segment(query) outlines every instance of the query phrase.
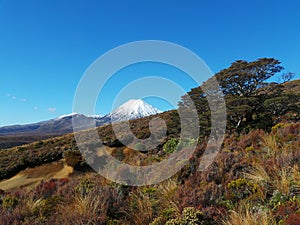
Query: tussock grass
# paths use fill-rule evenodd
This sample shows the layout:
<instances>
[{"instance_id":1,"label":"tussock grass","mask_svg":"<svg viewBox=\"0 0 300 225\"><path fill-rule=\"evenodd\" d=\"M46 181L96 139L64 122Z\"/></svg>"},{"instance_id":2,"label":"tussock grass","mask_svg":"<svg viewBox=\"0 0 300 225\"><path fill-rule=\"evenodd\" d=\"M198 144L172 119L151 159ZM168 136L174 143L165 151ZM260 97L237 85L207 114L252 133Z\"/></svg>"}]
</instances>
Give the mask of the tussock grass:
<instances>
[{"instance_id":1,"label":"tussock grass","mask_svg":"<svg viewBox=\"0 0 300 225\"><path fill-rule=\"evenodd\" d=\"M228 220L223 222L224 225L272 225L276 224L276 223L271 213L268 209L261 209L255 212L254 213L251 209L251 205L244 203L235 211L231 211Z\"/></svg>"}]
</instances>

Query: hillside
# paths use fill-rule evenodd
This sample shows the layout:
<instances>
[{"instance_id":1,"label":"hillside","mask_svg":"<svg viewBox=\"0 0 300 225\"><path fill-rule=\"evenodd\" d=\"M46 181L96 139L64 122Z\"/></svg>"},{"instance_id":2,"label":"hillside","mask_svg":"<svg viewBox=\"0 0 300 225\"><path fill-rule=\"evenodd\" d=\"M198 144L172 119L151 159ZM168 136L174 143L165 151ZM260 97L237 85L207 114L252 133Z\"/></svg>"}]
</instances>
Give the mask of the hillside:
<instances>
[{"instance_id":1,"label":"hillside","mask_svg":"<svg viewBox=\"0 0 300 225\"><path fill-rule=\"evenodd\" d=\"M41 183L30 190L25 189L5 192L1 193L2 205L0 209L2 216L2 224L10 224L14 221L22 221L22 225L29 221L42 221L46 224L65 224L66 222L74 224L87 224L89 220L96 224L164 224L168 221L172 221L176 224L185 224L181 221L197 221L189 224L221 224L225 220L227 225L246 224L299 224L300 190L300 174L299 170L300 154L300 122L287 124L282 123L273 127L271 133L267 133L261 130L254 130L246 135L228 135L218 156L212 165L204 172L197 171L198 160L206 144L199 146L188 164L178 174L162 183L156 185L136 188L117 184L106 180L99 175L89 172L82 173L77 172L68 179L52 179ZM115 148L124 153L124 160L131 160L136 159L126 149ZM145 161L161 160L161 156L154 154L147 154L144 159ZM62 139L55 142L61 143Z\"/></svg>"},{"instance_id":2,"label":"hillside","mask_svg":"<svg viewBox=\"0 0 300 225\"><path fill-rule=\"evenodd\" d=\"M26 182L23 175L31 167L39 168L63 161L75 170L64 178L57 177L53 174L46 174L43 181L26 188L20 188L15 184L0 193L0 202L1 224L114 224L159 225L167 224L190 225L194 224L207 225L239 225L246 224L269 225L273 224L296 225L300 224L300 95L300 80L292 81L280 84L264 82L281 69L275 59L260 59L253 62L237 61L229 68L221 71L215 75L219 82L226 103L227 117L227 128L221 149L211 165L204 171L198 171L199 164L205 150L213 151L215 142L208 143L208 136L211 135L210 122L211 112L206 98L210 93L217 97L220 91L203 92L201 87L194 88L183 97L179 103L180 110L191 110L191 102L187 95L194 101L199 118L200 132L195 151L183 168L172 177L158 184L138 187L128 186L126 182L120 184L107 180L93 171L79 151L73 133L35 142L30 144L2 150L0 157L0 185L12 179L14 183L21 174L21 182ZM120 161L136 166L154 165L166 159L175 151L184 152L197 140L191 139L180 142L181 120L176 110L129 121L131 131L140 139L150 138L149 121L157 116L164 120L167 126L167 135L156 148L149 151L136 151L129 147L134 141L125 131L120 135L129 142L125 147L116 137L111 125L100 126L96 129L108 153ZM90 137L93 130L80 131L88 151L97 151L97 157L102 163L106 160ZM127 172L120 169L114 172L120 176L126 176ZM242 76L232 75L241 71L246 74ZM211 84L208 80L203 85L204 89ZM261 73L262 69L270 74ZM84 152L84 156L90 157Z\"/></svg>"}]
</instances>

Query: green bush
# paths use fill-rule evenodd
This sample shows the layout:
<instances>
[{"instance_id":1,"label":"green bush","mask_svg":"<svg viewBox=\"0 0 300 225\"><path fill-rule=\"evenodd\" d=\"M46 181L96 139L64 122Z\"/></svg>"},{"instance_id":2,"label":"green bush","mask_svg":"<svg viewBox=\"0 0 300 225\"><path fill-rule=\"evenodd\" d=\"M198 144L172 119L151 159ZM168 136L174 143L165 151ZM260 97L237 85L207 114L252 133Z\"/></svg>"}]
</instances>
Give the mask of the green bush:
<instances>
[{"instance_id":1,"label":"green bush","mask_svg":"<svg viewBox=\"0 0 300 225\"><path fill-rule=\"evenodd\" d=\"M230 191L231 197L235 200L240 200L246 198L251 195L259 192L258 187L258 185L244 178L239 178L235 180L233 180L229 183L228 183L227 187Z\"/></svg>"},{"instance_id":2,"label":"green bush","mask_svg":"<svg viewBox=\"0 0 300 225\"><path fill-rule=\"evenodd\" d=\"M33 208L33 214L39 217L39 220L44 221L45 221L47 217L51 216L51 215L55 210L55 209L60 202L61 204L62 199L58 196L53 196L55 197L52 197L44 199L37 201Z\"/></svg>"},{"instance_id":3,"label":"green bush","mask_svg":"<svg viewBox=\"0 0 300 225\"><path fill-rule=\"evenodd\" d=\"M163 149L163 151L167 153L172 153L176 150L177 150L179 142L177 139L173 138L169 140L164 144Z\"/></svg>"},{"instance_id":4,"label":"green bush","mask_svg":"<svg viewBox=\"0 0 300 225\"><path fill-rule=\"evenodd\" d=\"M183 209L181 217L179 217L175 219L168 220L165 224L168 225L204 225L205 223L202 212L193 208L194 207L188 207Z\"/></svg>"},{"instance_id":5,"label":"green bush","mask_svg":"<svg viewBox=\"0 0 300 225\"><path fill-rule=\"evenodd\" d=\"M95 187L95 183L92 181L88 179L85 179L81 181L76 187L76 191L83 197L87 196Z\"/></svg>"},{"instance_id":6,"label":"green bush","mask_svg":"<svg viewBox=\"0 0 300 225\"><path fill-rule=\"evenodd\" d=\"M165 225L165 221L164 218L160 217L158 217L154 219L149 225Z\"/></svg>"},{"instance_id":7,"label":"green bush","mask_svg":"<svg viewBox=\"0 0 300 225\"><path fill-rule=\"evenodd\" d=\"M181 150L183 148L189 147L195 143L195 139L191 138L188 138L180 141L174 138L172 138L165 143L163 147L164 152L168 153L172 153L177 150Z\"/></svg>"},{"instance_id":8,"label":"green bush","mask_svg":"<svg viewBox=\"0 0 300 225\"><path fill-rule=\"evenodd\" d=\"M8 209L6 210L11 210L15 208L17 205L19 201L17 197L13 196L8 196L10 195L6 196L3 199L2 204L3 208Z\"/></svg>"},{"instance_id":9,"label":"green bush","mask_svg":"<svg viewBox=\"0 0 300 225\"><path fill-rule=\"evenodd\" d=\"M108 220L106 224L107 225L120 225L121 224L119 220L114 219L112 220Z\"/></svg>"}]
</instances>

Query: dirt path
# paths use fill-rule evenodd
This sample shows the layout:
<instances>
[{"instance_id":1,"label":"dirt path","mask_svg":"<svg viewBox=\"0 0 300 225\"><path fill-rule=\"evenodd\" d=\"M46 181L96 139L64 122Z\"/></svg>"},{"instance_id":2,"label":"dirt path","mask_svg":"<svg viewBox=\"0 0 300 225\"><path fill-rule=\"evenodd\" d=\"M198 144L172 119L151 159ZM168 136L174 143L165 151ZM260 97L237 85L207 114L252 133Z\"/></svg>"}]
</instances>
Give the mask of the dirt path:
<instances>
[{"instance_id":1,"label":"dirt path","mask_svg":"<svg viewBox=\"0 0 300 225\"><path fill-rule=\"evenodd\" d=\"M73 168L65 164L64 160L60 160L60 161L50 163L39 166L33 168L29 168L18 173L18 174L11 178L0 182L0 189L5 190L9 190L19 188L28 187L32 187L34 186L43 180L47 180L53 178L65 178L69 176L69 174L73 172Z\"/></svg>"}]
</instances>

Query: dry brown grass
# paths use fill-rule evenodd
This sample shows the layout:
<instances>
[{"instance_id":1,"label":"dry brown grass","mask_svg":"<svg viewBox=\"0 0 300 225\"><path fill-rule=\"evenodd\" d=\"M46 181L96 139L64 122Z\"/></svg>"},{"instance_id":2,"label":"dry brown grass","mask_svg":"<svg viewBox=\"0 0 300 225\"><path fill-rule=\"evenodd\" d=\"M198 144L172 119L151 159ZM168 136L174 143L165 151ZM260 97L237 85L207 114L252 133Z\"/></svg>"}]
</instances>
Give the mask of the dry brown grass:
<instances>
[{"instance_id":1,"label":"dry brown grass","mask_svg":"<svg viewBox=\"0 0 300 225\"><path fill-rule=\"evenodd\" d=\"M249 173L245 173L245 177L250 180L257 185L258 190L257 191L258 196L259 194L259 199L263 201L265 200L267 194L270 190L270 186L271 180L272 179L266 171L264 167L257 163Z\"/></svg>"},{"instance_id":2,"label":"dry brown grass","mask_svg":"<svg viewBox=\"0 0 300 225\"><path fill-rule=\"evenodd\" d=\"M163 208L167 209L168 208L173 208L179 216L180 212L180 211L178 207L178 200L175 195L178 187L178 185L176 181L172 179L169 179L158 185L158 189L161 194L161 200L163 207Z\"/></svg>"},{"instance_id":3,"label":"dry brown grass","mask_svg":"<svg viewBox=\"0 0 300 225\"><path fill-rule=\"evenodd\" d=\"M249 204L245 203L239 207L237 211L231 211L230 215L228 220L223 222L224 225L272 225L276 224L274 220L270 211L266 209L260 209L256 212L252 212L251 209L250 211L251 207Z\"/></svg>"},{"instance_id":4,"label":"dry brown grass","mask_svg":"<svg viewBox=\"0 0 300 225\"><path fill-rule=\"evenodd\" d=\"M134 205L132 206L132 210L128 216L130 216L132 219L133 223L137 225L148 224L153 221L155 217L153 207L153 201L150 196L146 195L142 193L136 193L132 195L132 201Z\"/></svg>"},{"instance_id":5,"label":"dry brown grass","mask_svg":"<svg viewBox=\"0 0 300 225\"><path fill-rule=\"evenodd\" d=\"M267 152L267 156L269 157L273 157L277 155L277 154L281 152L279 151L283 148L282 147L278 141L277 142L276 137L277 136L269 134L271 135L264 135L264 137L262 139L263 149L264 147Z\"/></svg>"},{"instance_id":6,"label":"dry brown grass","mask_svg":"<svg viewBox=\"0 0 300 225\"><path fill-rule=\"evenodd\" d=\"M178 203L176 199L176 192L178 185L175 180L169 179L159 184L149 187L139 188L136 192L131 195L131 210L127 213L133 222L133 224L139 225L148 224L152 222L158 216L163 214L163 211L172 209L173 214L178 216L180 215L180 211L178 207Z\"/></svg>"},{"instance_id":7,"label":"dry brown grass","mask_svg":"<svg viewBox=\"0 0 300 225\"><path fill-rule=\"evenodd\" d=\"M96 194L92 192L85 196L76 195L74 199L70 204L62 205L58 208L58 214L60 217L60 223L63 224L91 224L104 224L107 219L107 213L109 205L109 196L104 190L101 196L101 193Z\"/></svg>"}]
</instances>

